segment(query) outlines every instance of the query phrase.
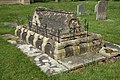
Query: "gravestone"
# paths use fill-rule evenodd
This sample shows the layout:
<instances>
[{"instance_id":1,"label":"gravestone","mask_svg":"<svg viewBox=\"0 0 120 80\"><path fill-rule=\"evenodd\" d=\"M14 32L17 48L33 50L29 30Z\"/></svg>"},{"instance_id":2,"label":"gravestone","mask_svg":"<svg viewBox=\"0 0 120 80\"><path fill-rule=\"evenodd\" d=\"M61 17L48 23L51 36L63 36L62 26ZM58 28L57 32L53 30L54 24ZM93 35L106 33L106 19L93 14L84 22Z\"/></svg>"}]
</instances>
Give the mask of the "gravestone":
<instances>
[{"instance_id":1,"label":"gravestone","mask_svg":"<svg viewBox=\"0 0 120 80\"><path fill-rule=\"evenodd\" d=\"M98 8L98 4L96 4L94 10L95 14L97 12Z\"/></svg>"},{"instance_id":2,"label":"gravestone","mask_svg":"<svg viewBox=\"0 0 120 80\"><path fill-rule=\"evenodd\" d=\"M79 15L80 14L84 14L85 12L85 7L82 3L81 5L77 5L77 14Z\"/></svg>"},{"instance_id":3,"label":"gravestone","mask_svg":"<svg viewBox=\"0 0 120 80\"><path fill-rule=\"evenodd\" d=\"M107 5L108 5L108 1L102 0L101 1L98 1L98 3L95 10L96 10L96 20L103 20L106 19L107 16L106 16L107 15ZM97 9L97 10L96 10Z\"/></svg>"}]
</instances>

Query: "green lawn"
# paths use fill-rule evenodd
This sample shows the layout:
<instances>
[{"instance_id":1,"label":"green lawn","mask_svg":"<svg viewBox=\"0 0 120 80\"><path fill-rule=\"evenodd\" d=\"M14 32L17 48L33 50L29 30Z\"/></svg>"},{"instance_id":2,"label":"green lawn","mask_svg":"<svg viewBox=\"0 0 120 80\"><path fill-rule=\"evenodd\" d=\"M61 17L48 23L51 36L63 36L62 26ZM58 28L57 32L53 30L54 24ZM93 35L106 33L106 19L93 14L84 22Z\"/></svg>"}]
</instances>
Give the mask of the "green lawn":
<instances>
[{"instance_id":1,"label":"green lawn","mask_svg":"<svg viewBox=\"0 0 120 80\"><path fill-rule=\"evenodd\" d=\"M83 72L78 72L80 71L74 72L69 72L58 74L54 76L49 77L44 74L33 62L31 62L29 58L25 55L18 49L13 45L9 43L5 40L0 37L0 80L120 80L120 74L119 76L120 70L120 60L119 60L115 63L111 63L103 65L99 65L95 64L91 66L87 66ZM107 14L108 20L98 21L95 20L94 5L98 2L92 2L88 1L90 2L80 2L56 3L52 2L44 3L39 3L28 5L17 5L19 4L11 5L0 5L0 35L3 34L9 33L14 34L14 32L15 28L10 27L1 25L4 22L16 22L18 17L21 23L27 23L27 17L28 15L32 15L35 8L36 7L41 6L53 8L62 9L70 11L76 12L76 5L79 4L85 4L87 14L81 16L77 16L80 18L82 24L84 23L84 19L87 19L89 22L89 31L90 31L102 34L103 35L105 40L118 44L120 44L120 2L109 2L109 4Z\"/></svg>"}]
</instances>

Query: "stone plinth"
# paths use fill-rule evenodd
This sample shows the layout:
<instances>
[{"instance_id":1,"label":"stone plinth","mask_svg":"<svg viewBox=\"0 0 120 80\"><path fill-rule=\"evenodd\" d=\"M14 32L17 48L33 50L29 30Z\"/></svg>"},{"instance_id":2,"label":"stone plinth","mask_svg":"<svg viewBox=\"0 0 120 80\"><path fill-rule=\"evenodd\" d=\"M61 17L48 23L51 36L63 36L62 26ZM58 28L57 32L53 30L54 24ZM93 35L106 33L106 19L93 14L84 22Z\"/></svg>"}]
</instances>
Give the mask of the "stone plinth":
<instances>
[{"instance_id":1,"label":"stone plinth","mask_svg":"<svg viewBox=\"0 0 120 80\"><path fill-rule=\"evenodd\" d=\"M100 34L97 34L90 32L82 30L81 27L80 21L73 12L66 11L62 10L58 10L47 8L39 7L37 8L36 8L34 13L32 17L32 18L29 19L29 25L25 27L26 26L17 26L15 33L16 35L29 44L31 44L35 46L35 47L39 49L44 53L45 53L51 57L56 60L78 55L88 52L92 52L97 53L101 48L103 46L102 37Z\"/></svg>"}]
</instances>

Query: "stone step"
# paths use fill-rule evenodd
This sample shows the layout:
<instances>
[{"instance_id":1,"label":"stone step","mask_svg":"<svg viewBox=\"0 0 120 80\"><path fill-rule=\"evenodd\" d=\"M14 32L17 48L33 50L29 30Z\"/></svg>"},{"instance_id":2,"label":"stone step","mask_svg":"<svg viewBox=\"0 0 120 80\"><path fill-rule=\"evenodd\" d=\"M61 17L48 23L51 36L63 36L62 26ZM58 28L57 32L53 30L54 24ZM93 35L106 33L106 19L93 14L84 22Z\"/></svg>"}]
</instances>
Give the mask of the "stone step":
<instances>
[{"instance_id":1,"label":"stone step","mask_svg":"<svg viewBox=\"0 0 120 80\"><path fill-rule=\"evenodd\" d=\"M58 60L59 64L60 63L70 70L74 69L79 68L79 67L89 63L91 63L95 61L103 60L107 57L105 57L98 53L94 54L96 53L86 53L76 56L74 56L62 59L63 60Z\"/></svg>"}]
</instances>

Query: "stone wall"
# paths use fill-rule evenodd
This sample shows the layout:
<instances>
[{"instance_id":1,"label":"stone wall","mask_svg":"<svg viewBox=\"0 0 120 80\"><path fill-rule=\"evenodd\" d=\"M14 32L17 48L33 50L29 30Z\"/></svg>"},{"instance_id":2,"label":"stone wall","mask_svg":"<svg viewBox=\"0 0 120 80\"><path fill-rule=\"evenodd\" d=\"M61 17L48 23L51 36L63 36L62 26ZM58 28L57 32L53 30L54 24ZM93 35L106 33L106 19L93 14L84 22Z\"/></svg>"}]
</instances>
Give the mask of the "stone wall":
<instances>
[{"instance_id":1,"label":"stone wall","mask_svg":"<svg viewBox=\"0 0 120 80\"><path fill-rule=\"evenodd\" d=\"M17 3L24 4L30 4L30 0L0 0L0 4L19 4Z\"/></svg>"},{"instance_id":2,"label":"stone wall","mask_svg":"<svg viewBox=\"0 0 120 80\"><path fill-rule=\"evenodd\" d=\"M66 58L72 56L74 56L88 52L92 52L94 53L99 51L103 45L102 40L102 36L99 34L92 33L88 33L88 36L84 37L86 36L83 37L83 35L80 35L79 38L73 40L63 41L65 42L60 42L60 43L44 36L34 32L22 27L23 26L17 26L15 33L15 35L19 37L23 40L29 44L31 44L35 46L35 47L39 49L44 53L45 53L51 57L57 60L60 59ZM86 32L84 32L84 35L86 35Z\"/></svg>"}]
</instances>

